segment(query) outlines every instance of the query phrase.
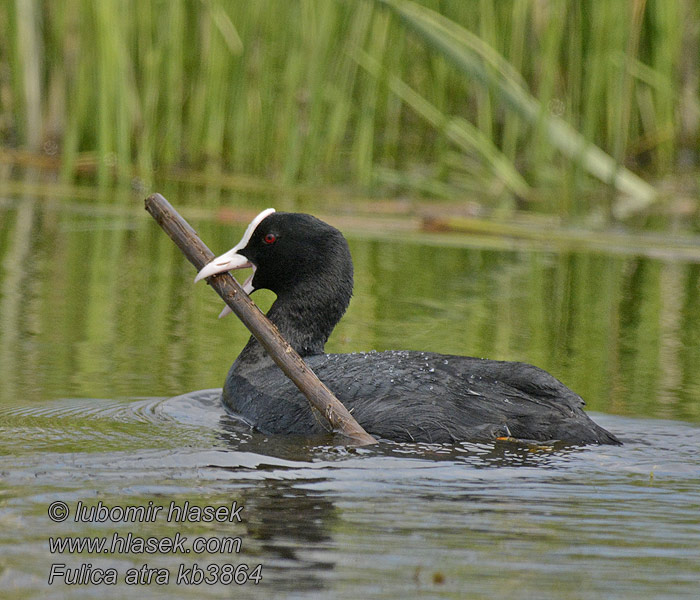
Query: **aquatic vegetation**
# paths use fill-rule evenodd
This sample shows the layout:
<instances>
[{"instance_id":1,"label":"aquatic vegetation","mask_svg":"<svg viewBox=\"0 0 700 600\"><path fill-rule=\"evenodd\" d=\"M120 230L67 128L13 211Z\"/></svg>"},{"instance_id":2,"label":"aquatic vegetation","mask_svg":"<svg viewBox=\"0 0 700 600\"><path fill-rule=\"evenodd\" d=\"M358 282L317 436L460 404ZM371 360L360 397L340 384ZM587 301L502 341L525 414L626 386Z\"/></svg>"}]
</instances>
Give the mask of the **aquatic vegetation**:
<instances>
[{"instance_id":1,"label":"aquatic vegetation","mask_svg":"<svg viewBox=\"0 0 700 600\"><path fill-rule=\"evenodd\" d=\"M655 192L643 179L662 175L679 162L697 164L700 134L696 60L700 42L691 24L700 20L700 6L691 2L580 3L567 0L540 2L433 0L328 2L324 0L233 2L158 2L68 0L59 3L37 0L6 4L0 14L0 160L7 164L55 169L64 183L89 178L101 183L139 178L147 187L157 178L204 178L209 185L234 188L325 184L397 194L479 200L506 209L514 203L564 216L600 211L637 209L652 200ZM611 204L611 197L598 193L601 179L633 202ZM216 195L204 202L216 205L221 201Z\"/></svg>"}]
</instances>

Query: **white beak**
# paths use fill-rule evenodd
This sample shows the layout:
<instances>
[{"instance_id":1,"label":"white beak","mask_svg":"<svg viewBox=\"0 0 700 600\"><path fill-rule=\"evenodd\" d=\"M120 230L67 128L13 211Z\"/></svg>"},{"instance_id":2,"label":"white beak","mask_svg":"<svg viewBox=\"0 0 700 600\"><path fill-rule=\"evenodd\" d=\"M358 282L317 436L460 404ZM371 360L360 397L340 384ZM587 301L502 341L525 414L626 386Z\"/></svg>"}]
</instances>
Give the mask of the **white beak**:
<instances>
[{"instance_id":1,"label":"white beak","mask_svg":"<svg viewBox=\"0 0 700 600\"><path fill-rule=\"evenodd\" d=\"M229 251L214 259L199 271L194 280L195 283L208 277L228 271L251 267L252 264L245 256L238 254L239 245Z\"/></svg>"},{"instance_id":2,"label":"white beak","mask_svg":"<svg viewBox=\"0 0 700 600\"><path fill-rule=\"evenodd\" d=\"M239 243L227 252L214 259L199 271L194 280L195 283L208 277L232 270L247 268L253 268L253 273L246 281L243 286L244 291L249 294L255 289L252 286L252 280L254 275L255 267L246 257L238 253L238 251L244 249L249 242L252 235L260 222L276 210L268 208L257 215L248 226L242 238ZM231 312L227 305L219 316L221 318Z\"/></svg>"}]
</instances>

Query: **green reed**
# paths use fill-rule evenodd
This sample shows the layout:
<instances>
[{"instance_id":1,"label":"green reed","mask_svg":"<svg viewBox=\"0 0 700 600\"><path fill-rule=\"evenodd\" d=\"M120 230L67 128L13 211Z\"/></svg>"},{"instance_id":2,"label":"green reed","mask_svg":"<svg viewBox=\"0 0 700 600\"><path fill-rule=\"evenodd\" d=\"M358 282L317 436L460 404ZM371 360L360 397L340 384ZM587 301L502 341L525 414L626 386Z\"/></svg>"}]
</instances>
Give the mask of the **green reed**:
<instances>
[{"instance_id":1,"label":"green reed","mask_svg":"<svg viewBox=\"0 0 700 600\"><path fill-rule=\"evenodd\" d=\"M3 3L0 15L0 146L58 154L62 181L72 181L92 173L99 183L138 177L148 185L183 168L202 172L213 182L235 172L283 186L324 183L431 197L435 190L458 201L481 189L481 200L508 207L511 199L534 200L545 190L573 189L550 195L557 203L533 203L537 208L565 215L640 208L655 197L654 190L634 173L643 173L646 179L666 174L682 151L697 157L700 135L690 116L698 109L692 58L700 51L691 24L700 20L698 3L642 0L580 3L573 1L435 0L255 0L173 0L166 2L127 0L21 0ZM580 200L598 179L632 200L630 204L596 205ZM215 182L202 203L217 205L222 202Z\"/></svg>"}]
</instances>

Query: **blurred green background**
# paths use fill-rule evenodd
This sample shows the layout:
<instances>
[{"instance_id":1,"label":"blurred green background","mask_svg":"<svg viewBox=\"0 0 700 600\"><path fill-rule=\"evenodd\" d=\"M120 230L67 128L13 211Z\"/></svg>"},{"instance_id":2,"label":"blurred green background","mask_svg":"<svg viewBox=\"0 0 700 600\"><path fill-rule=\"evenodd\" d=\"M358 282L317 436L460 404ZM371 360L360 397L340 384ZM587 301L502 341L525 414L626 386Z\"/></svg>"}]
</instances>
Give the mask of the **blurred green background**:
<instances>
[{"instance_id":1,"label":"blurred green background","mask_svg":"<svg viewBox=\"0 0 700 600\"><path fill-rule=\"evenodd\" d=\"M227 192L287 194L291 203L304 196L347 203L359 197L407 198L427 203L447 201L470 208L470 214L509 216L520 210L597 223L638 214L673 214L697 229L700 134L700 4L695 0L615 0L595 3L572 0L292 0L167 0L18 0L3 2L0 11L0 178L9 192L18 190L6 182L38 178L67 185L130 184L148 191L161 182L175 181L208 186L198 203L213 207L227 203Z\"/></svg>"}]
</instances>

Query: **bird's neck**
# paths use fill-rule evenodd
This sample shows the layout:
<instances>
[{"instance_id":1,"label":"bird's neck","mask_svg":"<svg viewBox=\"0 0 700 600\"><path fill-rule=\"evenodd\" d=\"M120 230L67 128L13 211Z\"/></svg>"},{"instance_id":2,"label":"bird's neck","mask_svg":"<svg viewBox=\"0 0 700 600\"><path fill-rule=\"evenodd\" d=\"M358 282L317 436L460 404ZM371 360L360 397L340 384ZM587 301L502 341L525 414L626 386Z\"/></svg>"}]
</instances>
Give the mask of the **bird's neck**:
<instances>
[{"instance_id":1,"label":"bird's neck","mask_svg":"<svg viewBox=\"0 0 700 600\"><path fill-rule=\"evenodd\" d=\"M316 290L307 288L299 293L288 293L278 296L266 315L298 354L303 357L323 353L325 344L333 329L343 315L349 302L349 294L337 295L324 294ZM269 364L271 360L258 341L252 335L247 344L237 359L236 364L255 364L259 366Z\"/></svg>"}]
</instances>

